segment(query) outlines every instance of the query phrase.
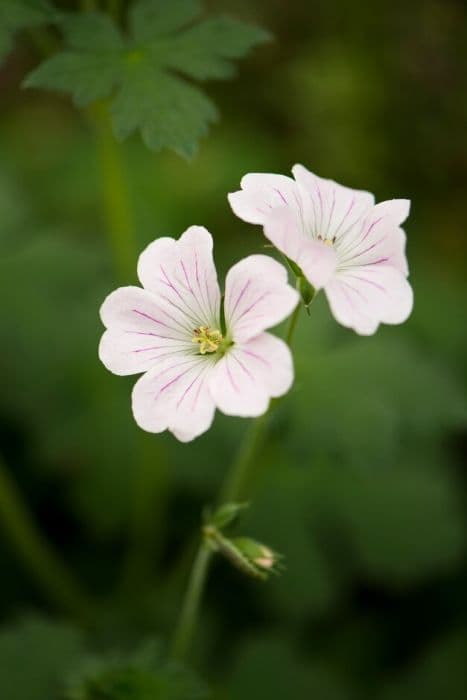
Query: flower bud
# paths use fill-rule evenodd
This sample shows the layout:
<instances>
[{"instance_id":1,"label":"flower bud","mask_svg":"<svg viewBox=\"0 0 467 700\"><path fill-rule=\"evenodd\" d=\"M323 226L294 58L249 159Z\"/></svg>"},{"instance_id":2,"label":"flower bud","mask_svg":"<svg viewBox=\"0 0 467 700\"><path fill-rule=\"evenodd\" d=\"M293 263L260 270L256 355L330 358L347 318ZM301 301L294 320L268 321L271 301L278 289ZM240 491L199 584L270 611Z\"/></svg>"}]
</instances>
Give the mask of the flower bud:
<instances>
[{"instance_id":1,"label":"flower bud","mask_svg":"<svg viewBox=\"0 0 467 700\"><path fill-rule=\"evenodd\" d=\"M252 539L247 537L227 538L213 525L206 525L204 529L204 535L208 544L213 550L218 552L226 558L238 569L250 577L262 580L266 580L271 573L278 573L280 560L283 558L267 546Z\"/></svg>"}]
</instances>

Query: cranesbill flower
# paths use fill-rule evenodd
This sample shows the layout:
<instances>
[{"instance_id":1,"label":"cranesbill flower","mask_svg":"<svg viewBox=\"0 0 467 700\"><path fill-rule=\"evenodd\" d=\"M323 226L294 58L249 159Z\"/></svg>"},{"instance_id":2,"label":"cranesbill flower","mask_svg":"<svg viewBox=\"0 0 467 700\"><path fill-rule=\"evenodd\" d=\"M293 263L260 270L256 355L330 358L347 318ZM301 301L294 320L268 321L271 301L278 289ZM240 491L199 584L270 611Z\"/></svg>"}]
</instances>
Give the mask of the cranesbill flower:
<instances>
[{"instance_id":1,"label":"cranesbill flower","mask_svg":"<svg viewBox=\"0 0 467 700\"><path fill-rule=\"evenodd\" d=\"M132 398L133 413L138 426L155 434L169 429L180 441L190 441L210 428L216 408L228 415L251 417L260 415L267 410L270 399L286 393L293 382L293 365L290 351L284 341L264 331L285 319L298 303L298 293L287 283L287 270L269 256L253 255L235 264L226 275L225 296L222 302L212 252L213 244L211 235L204 227L192 226L177 240L166 237L157 239L144 250L138 261L138 276L143 288L132 286L119 288L108 296L101 307L101 317L106 329L99 347L100 359L109 370L120 376L145 372L134 386Z\"/></svg>"},{"instance_id":2,"label":"cranesbill flower","mask_svg":"<svg viewBox=\"0 0 467 700\"><path fill-rule=\"evenodd\" d=\"M295 179L275 174L248 174L241 180L241 190L229 194L229 201L235 214L247 222L263 225L265 235L275 247L296 264L313 287L324 290L334 316L343 325L363 335L373 334L380 323L401 324L410 315L413 304L412 290L407 280L408 268L405 253L406 236L401 226L409 214L410 202L404 199L395 199L376 204L370 192L351 189L315 175L299 164L292 169Z\"/></svg>"}]
</instances>

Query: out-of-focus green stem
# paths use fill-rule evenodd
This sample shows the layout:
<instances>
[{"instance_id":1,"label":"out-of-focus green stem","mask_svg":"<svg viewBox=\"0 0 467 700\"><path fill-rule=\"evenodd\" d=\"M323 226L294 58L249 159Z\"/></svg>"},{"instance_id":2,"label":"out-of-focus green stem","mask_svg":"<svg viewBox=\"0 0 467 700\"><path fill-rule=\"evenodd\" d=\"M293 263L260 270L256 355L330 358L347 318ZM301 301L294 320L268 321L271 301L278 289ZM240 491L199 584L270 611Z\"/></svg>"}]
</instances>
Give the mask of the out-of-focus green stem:
<instances>
[{"instance_id":1,"label":"out-of-focus green stem","mask_svg":"<svg viewBox=\"0 0 467 700\"><path fill-rule=\"evenodd\" d=\"M191 570L186 592L182 606L177 627L174 635L172 647L172 656L177 659L183 659L186 654L188 648L197 622L203 592L207 576L212 553L203 539L199 547Z\"/></svg>"},{"instance_id":2,"label":"out-of-focus green stem","mask_svg":"<svg viewBox=\"0 0 467 700\"><path fill-rule=\"evenodd\" d=\"M107 0L107 8L110 15L114 17L114 19L118 22L120 18L121 10L121 0Z\"/></svg>"},{"instance_id":3,"label":"out-of-focus green stem","mask_svg":"<svg viewBox=\"0 0 467 700\"><path fill-rule=\"evenodd\" d=\"M82 10L85 11L93 11L97 9L97 4L96 0L80 0L80 5Z\"/></svg>"},{"instance_id":4,"label":"out-of-focus green stem","mask_svg":"<svg viewBox=\"0 0 467 700\"><path fill-rule=\"evenodd\" d=\"M10 542L15 553L34 578L45 593L57 604L62 608L85 619L89 617L90 605L71 574L36 526L34 521L8 471L4 461L0 457L0 521L3 525L3 534Z\"/></svg>"},{"instance_id":5,"label":"out-of-focus green stem","mask_svg":"<svg viewBox=\"0 0 467 700\"><path fill-rule=\"evenodd\" d=\"M153 554L156 533L161 531L165 509L164 502L167 492L168 471L167 466L167 456L163 446L160 445L155 456L153 438L139 432L134 465L129 466L134 480L131 497L131 512L129 528L130 544L123 568L120 589L126 591L149 579L151 558ZM116 272L120 281L126 284L133 278L137 254L129 192L121 148L116 140L112 131L107 105L103 103L95 104L90 112L95 127L103 190L104 207L109 243L113 255Z\"/></svg>"},{"instance_id":6,"label":"out-of-focus green stem","mask_svg":"<svg viewBox=\"0 0 467 700\"><path fill-rule=\"evenodd\" d=\"M300 312L302 308L302 303L298 303L290 319L285 339L288 346L291 348L292 344L293 337Z\"/></svg>"},{"instance_id":7,"label":"out-of-focus green stem","mask_svg":"<svg viewBox=\"0 0 467 700\"><path fill-rule=\"evenodd\" d=\"M136 248L128 187L121 149L113 134L108 111L108 105L103 102L94 104L90 111L95 128L103 191L104 209L110 245L114 259L116 270L120 279L127 282L133 277L136 257Z\"/></svg>"},{"instance_id":8,"label":"out-of-focus green stem","mask_svg":"<svg viewBox=\"0 0 467 700\"><path fill-rule=\"evenodd\" d=\"M139 436L138 444L137 467L134 476L134 487L132 501L132 513L130 525L130 537L132 544L128 551L124 565L121 583L121 590L124 595L143 584L150 584L154 558L160 553L157 546L163 539L169 482L168 455L164 445L159 442L155 461L153 445L154 436L144 434Z\"/></svg>"},{"instance_id":9,"label":"out-of-focus green stem","mask_svg":"<svg viewBox=\"0 0 467 700\"><path fill-rule=\"evenodd\" d=\"M221 504L225 502L234 502L243 498L247 480L253 461L258 449L262 444L266 433L270 415L269 409L265 414L255 419L248 427L247 432L242 442L236 458L227 474L226 478L222 487L219 502Z\"/></svg>"},{"instance_id":10,"label":"out-of-focus green stem","mask_svg":"<svg viewBox=\"0 0 467 700\"><path fill-rule=\"evenodd\" d=\"M203 538L197 551L190 575L178 622L173 639L172 652L174 658L183 659L186 655L193 637L199 615L204 587L206 581L212 554ZM251 424L238 453L227 475L220 492L219 506L227 502L235 502L244 497L248 482L252 475L254 460L259 448L263 443L267 429L271 408L266 413L259 417ZM290 348L302 304L298 304L290 319L289 325L286 333L286 341Z\"/></svg>"}]
</instances>

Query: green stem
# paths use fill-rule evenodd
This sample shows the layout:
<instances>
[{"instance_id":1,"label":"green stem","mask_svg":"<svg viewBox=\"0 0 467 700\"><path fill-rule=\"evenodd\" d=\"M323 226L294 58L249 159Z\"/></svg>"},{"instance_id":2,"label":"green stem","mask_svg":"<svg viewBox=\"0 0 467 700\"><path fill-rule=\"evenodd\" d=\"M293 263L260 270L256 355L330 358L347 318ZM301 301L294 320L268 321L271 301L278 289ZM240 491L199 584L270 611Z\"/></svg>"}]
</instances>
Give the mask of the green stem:
<instances>
[{"instance_id":1,"label":"green stem","mask_svg":"<svg viewBox=\"0 0 467 700\"><path fill-rule=\"evenodd\" d=\"M221 489L219 504L241 500L244 496L251 466L255 456L264 439L266 433L270 415L269 409L265 414L252 421L248 428L237 455L227 474L226 478Z\"/></svg>"},{"instance_id":2,"label":"green stem","mask_svg":"<svg viewBox=\"0 0 467 700\"><path fill-rule=\"evenodd\" d=\"M106 220L110 246L113 254L116 269L120 279L126 282L133 277L136 257L136 247L128 187L121 149L113 134L106 103L97 103L90 111L95 127L100 168L103 186L103 192L104 212Z\"/></svg>"},{"instance_id":3,"label":"green stem","mask_svg":"<svg viewBox=\"0 0 467 700\"><path fill-rule=\"evenodd\" d=\"M107 9L109 14L114 17L114 18L117 22L120 20L121 8L121 0L107 0Z\"/></svg>"},{"instance_id":4,"label":"green stem","mask_svg":"<svg viewBox=\"0 0 467 700\"><path fill-rule=\"evenodd\" d=\"M23 501L21 496L10 476L2 459L0 457L0 518L5 536L9 538L15 552L46 594L61 607L84 618L88 618L90 606L84 595L68 570L51 547L46 539L37 528L31 515Z\"/></svg>"},{"instance_id":5,"label":"green stem","mask_svg":"<svg viewBox=\"0 0 467 700\"><path fill-rule=\"evenodd\" d=\"M97 8L97 4L96 0L80 0L80 4L81 10L85 12L88 11L95 11Z\"/></svg>"},{"instance_id":6,"label":"green stem","mask_svg":"<svg viewBox=\"0 0 467 700\"><path fill-rule=\"evenodd\" d=\"M159 443L156 458L154 452L153 435L143 434L139 436L138 445L139 451L134 478L134 488L131 521L130 526L130 539L131 543L124 563L120 587L122 592L125 596L139 587L151 584L151 571L155 557L160 553L160 546L166 521L166 506L169 481L168 456L165 447Z\"/></svg>"},{"instance_id":7,"label":"green stem","mask_svg":"<svg viewBox=\"0 0 467 700\"><path fill-rule=\"evenodd\" d=\"M173 642L172 653L175 658L182 659L186 656L193 636L199 615L204 587L207 576L212 553L202 538L192 567ZM255 457L259 448L264 441L271 412L271 407L266 413L256 419L250 426L236 458L228 472L220 493L219 505L225 502L236 501L244 497L248 482L251 478L252 467L255 463ZM286 341L290 348L302 304L298 304L291 317L286 335Z\"/></svg>"},{"instance_id":8,"label":"green stem","mask_svg":"<svg viewBox=\"0 0 467 700\"><path fill-rule=\"evenodd\" d=\"M172 648L172 656L177 659L184 659L192 638L198 617L201 604L202 597L212 553L203 540L199 546L191 571L185 595L173 641Z\"/></svg>"},{"instance_id":9,"label":"green stem","mask_svg":"<svg viewBox=\"0 0 467 700\"><path fill-rule=\"evenodd\" d=\"M292 345L293 336L295 331L299 315L302 307L301 303L298 303L290 319L288 328L285 339L288 346L291 347Z\"/></svg>"},{"instance_id":10,"label":"green stem","mask_svg":"<svg viewBox=\"0 0 467 700\"><path fill-rule=\"evenodd\" d=\"M130 544L123 568L120 589L125 591L149 580L148 565L153 555L154 537L157 530L155 519L159 517L157 525L161 526L164 511L163 500L166 494L167 480L167 459L164 449L160 447L156 455L152 435L150 443L147 435L140 433L137 439L137 449L136 464L133 473L134 478L129 529L130 535ZM98 103L89 111L95 128L102 183L103 200L109 243L113 255L116 272L120 280L126 283L134 277L135 262L137 255L129 191L121 149L113 134L106 103Z\"/></svg>"}]
</instances>

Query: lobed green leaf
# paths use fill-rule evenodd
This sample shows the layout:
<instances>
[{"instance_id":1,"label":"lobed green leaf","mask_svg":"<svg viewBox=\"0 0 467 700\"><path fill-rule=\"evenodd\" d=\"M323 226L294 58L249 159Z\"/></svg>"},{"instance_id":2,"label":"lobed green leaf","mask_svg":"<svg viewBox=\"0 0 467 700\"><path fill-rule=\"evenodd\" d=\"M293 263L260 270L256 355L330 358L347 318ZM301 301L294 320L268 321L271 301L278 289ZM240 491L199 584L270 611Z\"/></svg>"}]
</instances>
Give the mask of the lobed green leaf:
<instances>
[{"instance_id":1,"label":"lobed green leaf","mask_svg":"<svg viewBox=\"0 0 467 700\"><path fill-rule=\"evenodd\" d=\"M84 107L98 100L110 98L113 127L117 138L122 139L139 130L145 144L153 151L169 148L188 158L196 152L198 142L218 116L216 106L197 87L185 81L179 74L195 79L226 78L234 73L233 60L242 57L253 47L269 38L269 34L260 28L227 18L208 19L197 24L190 24L201 12L199 0L175 0L169 4L161 1L140 0L129 11L129 36L123 37L118 28L108 16L98 12L65 15L61 23L66 42L65 50L46 60L25 79L24 86L49 89L69 93L77 106Z\"/></svg>"}]
</instances>

